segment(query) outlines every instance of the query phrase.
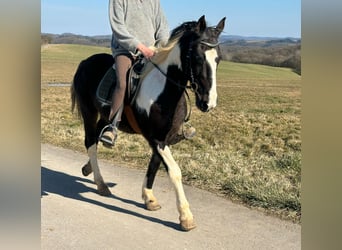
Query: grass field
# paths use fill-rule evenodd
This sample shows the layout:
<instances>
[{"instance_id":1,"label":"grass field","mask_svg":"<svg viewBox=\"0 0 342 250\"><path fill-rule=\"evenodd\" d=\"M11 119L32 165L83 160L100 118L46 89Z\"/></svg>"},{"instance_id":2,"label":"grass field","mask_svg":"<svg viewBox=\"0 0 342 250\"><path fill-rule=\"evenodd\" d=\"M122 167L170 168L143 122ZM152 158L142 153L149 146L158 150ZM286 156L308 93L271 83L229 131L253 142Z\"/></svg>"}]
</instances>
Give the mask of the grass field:
<instances>
[{"instance_id":1,"label":"grass field","mask_svg":"<svg viewBox=\"0 0 342 250\"><path fill-rule=\"evenodd\" d=\"M301 185L301 78L289 69L264 66L233 63L224 61L220 63L217 75L218 81L218 107L210 113L203 114L193 105L191 123L197 130L197 135L192 141L184 141L172 147L173 155L181 167L185 183L201 188L271 214L300 223L301 213L300 193ZM48 83L70 83L79 62L91 54L111 51L107 48L75 45L49 45L41 49L41 142L85 152L83 141L83 129L81 121L71 111L69 87L49 87ZM151 152L147 149L148 145L141 136L120 133L116 146L111 151L99 145L99 157L127 167L146 169ZM80 162L80 167L85 163Z\"/></svg>"}]
</instances>

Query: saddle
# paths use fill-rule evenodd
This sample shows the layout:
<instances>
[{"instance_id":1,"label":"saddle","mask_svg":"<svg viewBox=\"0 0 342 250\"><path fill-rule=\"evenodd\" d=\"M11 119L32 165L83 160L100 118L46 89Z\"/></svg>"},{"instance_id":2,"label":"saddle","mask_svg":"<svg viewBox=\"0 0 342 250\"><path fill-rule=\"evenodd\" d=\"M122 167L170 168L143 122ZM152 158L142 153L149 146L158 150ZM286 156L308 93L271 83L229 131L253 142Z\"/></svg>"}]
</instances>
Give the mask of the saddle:
<instances>
[{"instance_id":1,"label":"saddle","mask_svg":"<svg viewBox=\"0 0 342 250\"><path fill-rule=\"evenodd\" d=\"M131 104L134 100L140 86L140 81L141 75L144 70L145 66L145 59L141 58L137 58L134 62L132 66L128 72L127 79L127 84L125 96L125 105ZM116 73L114 67L110 67L102 79L97 89L96 93L96 97L99 102L104 106L111 105L112 101L112 95L116 85Z\"/></svg>"},{"instance_id":2,"label":"saddle","mask_svg":"<svg viewBox=\"0 0 342 250\"><path fill-rule=\"evenodd\" d=\"M135 132L140 134L141 132L136 120L134 114L130 105L132 104L137 94L140 87L140 81L141 75L144 70L145 66L145 61L143 58L139 58L134 61L132 66L128 72L127 79L127 84L124 103L124 108L123 112L124 112L131 127ZM107 71L100 83L97 89L96 93L96 97L99 102L104 106L110 106L112 102L112 95L116 85L117 81L115 69L111 66Z\"/></svg>"}]
</instances>

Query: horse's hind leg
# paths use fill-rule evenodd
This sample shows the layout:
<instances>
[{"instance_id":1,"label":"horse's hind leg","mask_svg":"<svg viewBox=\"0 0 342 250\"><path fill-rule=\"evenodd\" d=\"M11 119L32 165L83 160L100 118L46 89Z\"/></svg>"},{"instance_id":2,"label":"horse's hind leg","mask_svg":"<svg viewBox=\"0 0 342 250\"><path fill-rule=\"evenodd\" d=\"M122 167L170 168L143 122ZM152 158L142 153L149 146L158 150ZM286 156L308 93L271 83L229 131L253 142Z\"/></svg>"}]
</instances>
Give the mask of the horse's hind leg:
<instances>
[{"instance_id":1,"label":"horse's hind leg","mask_svg":"<svg viewBox=\"0 0 342 250\"><path fill-rule=\"evenodd\" d=\"M107 196L112 195L107 185L105 184L98 165L97 156L97 131L98 125L96 121L97 117L97 114L88 117L84 114L83 118L84 122L85 134L85 144L89 158L88 163L81 169L84 176L89 175L92 171L94 175L94 181L97 186L98 193L103 196Z\"/></svg>"},{"instance_id":2,"label":"horse's hind leg","mask_svg":"<svg viewBox=\"0 0 342 250\"><path fill-rule=\"evenodd\" d=\"M82 168L82 174L85 176L87 176L92 173L92 168L90 163L90 159Z\"/></svg>"},{"instance_id":3,"label":"horse's hind leg","mask_svg":"<svg viewBox=\"0 0 342 250\"><path fill-rule=\"evenodd\" d=\"M89 147L88 150L89 161L94 175L94 181L97 186L97 189L99 194L104 196L108 196L112 194L111 193L107 185L105 184L99 169L97 158L97 144L95 143Z\"/></svg>"},{"instance_id":4,"label":"horse's hind leg","mask_svg":"<svg viewBox=\"0 0 342 250\"><path fill-rule=\"evenodd\" d=\"M154 152L152 156L149 164L147 173L144 180L142 188L142 198L144 201L147 209L152 211L159 210L161 207L153 194L152 188L154 180L162 159L161 159L160 155Z\"/></svg>"}]
</instances>

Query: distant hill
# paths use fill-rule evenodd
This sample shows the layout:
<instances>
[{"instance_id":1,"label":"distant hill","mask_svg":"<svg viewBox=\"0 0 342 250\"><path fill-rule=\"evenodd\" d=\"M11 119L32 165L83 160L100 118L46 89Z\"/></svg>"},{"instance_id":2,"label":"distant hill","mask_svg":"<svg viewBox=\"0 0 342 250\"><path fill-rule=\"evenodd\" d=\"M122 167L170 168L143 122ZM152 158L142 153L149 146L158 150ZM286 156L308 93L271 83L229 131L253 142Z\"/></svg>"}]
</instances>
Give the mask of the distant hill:
<instances>
[{"instance_id":1,"label":"distant hill","mask_svg":"<svg viewBox=\"0 0 342 250\"><path fill-rule=\"evenodd\" d=\"M221 35L219 40L223 42L228 40L229 41L243 40L248 41L262 41L279 40L286 40L297 41L301 40L300 38L286 37L282 38L276 37L267 37L249 36L229 35Z\"/></svg>"},{"instance_id":2,"label":"distant hill","mask_svg":"<svg viewBox=\"0 0 342 250\"><path fill-rule=\"evenodd\" d=\"M229 35L222 35L220 38L222 56L223 60L245 63L260 64L281 67L285 67L292 68L296 73L301 74L301 39L288 37L289 38L264 37L252 37ZM41 44L45 44L49 43L54 44L72 44L89 45L105 47L110 47L111 41L111 35L93 36L86 36L69 33L57 34L41 33Z\"/></svg>"},{"instance_id":3,"label":"distant hill","mask_svg":"<svg viewBox=\"0 0 342 250\"><path fill-rule=\"evenodd\" d=\"M42 43L63 44L78 44L99 46L110 47L111 35L87 36L80 35L71 33L55 34L46 33L42 33ZM252 46L266 47L274 45L279 44L285 45L296 44L300 43L301 39L299 38L287 38L265 37L246 36L228 35L221 35L220 40L221 44L229 45Z\"/></svg>"},{"instance_id":4,"label":"distant hill","mask_svg":"<svg viewBox=\"0 0 342 250\"><path fill-rule=\"evenodd\" d=\"M260 38L240 37L242 38L235 37L232 39L227 37L225 38L221 38L220 41L221 45L235 46L248 47L267 47L278 46L297 45L301 43L301 39L287 38Z\"/></svg>"},{"instance_id":5,"label":"distant hill","mask_svg":"<svg viewBox=\"0 0 342 250\"><path fill-rule=\"evenodd\" d=\"M301 74L301 39L295 38L264 38L229 36L221 37L221 49L223 60L244 63L259 64L277 67L283 67L292 68L296 73Z\"/></svg>"},{"instance_id":6,"label":"distant hill","mask_svg":"<svg viewBox=\"0 0 342 250\"><path fill-rule=\"evenodd\" d=\"M111 40L111 36L109 35L97 36L86 36L69 33L64 33L59 35L57 34L42 33L41 36L41 43L62 44L74 44L89 45L105 47L110 47Z\"/></svg>"}]
</instances>

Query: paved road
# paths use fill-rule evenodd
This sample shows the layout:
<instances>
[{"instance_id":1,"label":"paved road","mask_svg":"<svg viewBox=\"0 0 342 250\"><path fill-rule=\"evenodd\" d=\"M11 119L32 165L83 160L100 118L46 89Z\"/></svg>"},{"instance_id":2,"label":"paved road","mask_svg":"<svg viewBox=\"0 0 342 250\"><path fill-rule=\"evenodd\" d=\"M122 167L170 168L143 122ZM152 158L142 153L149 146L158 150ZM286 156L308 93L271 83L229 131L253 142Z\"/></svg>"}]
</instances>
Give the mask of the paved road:
<instances>
[{"instance_id":1,"label":"paved road","mask_svg":"<svg viewBox=\"0 0 342 250\"><path fill-rule=\"evenodd\" d=\"M299 225L268 216L216 196L208 192L185 186L185 190L195 218L197 228L189 232L183 232L179 230L178 217L175 201L175 194L167 177L157 176L154 188L154 192L162 207L159 211L150 212L143 208L141 197L141 188L144 172L111 165L105 161L99 161L104 179L109 185L113 195L109 197L103 197L98 195L91 175L84 178L81 173L81 167L87 160L87 155L45 144L41 148L41 176L42 180L41 211L41 249L180 249L254 249L300 249L301 229Z\"/></svg>"}]
</instances>

